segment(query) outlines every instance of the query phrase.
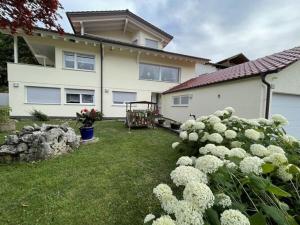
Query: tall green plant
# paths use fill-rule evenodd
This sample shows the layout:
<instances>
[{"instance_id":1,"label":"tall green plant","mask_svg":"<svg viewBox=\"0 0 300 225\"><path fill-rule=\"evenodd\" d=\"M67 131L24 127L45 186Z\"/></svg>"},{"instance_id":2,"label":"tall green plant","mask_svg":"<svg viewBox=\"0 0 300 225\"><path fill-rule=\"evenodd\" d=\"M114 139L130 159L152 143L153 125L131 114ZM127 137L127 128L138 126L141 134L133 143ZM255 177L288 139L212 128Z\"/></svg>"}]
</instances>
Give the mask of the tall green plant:
<instances>
[{"instance_id":1,"label":"tall green plant","mask_svg":"<svg viewBox=\"0 0 300 225\"><path fill-rule=\"evenodd\" d=\"M4 123L9 121L10 115L10 111L11 111L10 107L0 107L0 123Z\"/></svg>"}]
</instances>

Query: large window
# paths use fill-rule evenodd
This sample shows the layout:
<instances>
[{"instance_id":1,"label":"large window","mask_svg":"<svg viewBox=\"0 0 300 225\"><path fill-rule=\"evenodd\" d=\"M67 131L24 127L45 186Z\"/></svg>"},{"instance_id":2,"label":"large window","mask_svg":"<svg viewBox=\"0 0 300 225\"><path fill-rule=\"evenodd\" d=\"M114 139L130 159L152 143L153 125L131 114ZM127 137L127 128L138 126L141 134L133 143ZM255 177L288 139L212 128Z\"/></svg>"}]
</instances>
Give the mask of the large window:
<instances>
[{"instance_id":1,"label":"large window","mask_svg":"<svg viewBox=\"0 0 300 225\"><path fill-rule=\"evenodd\" d=\"M174 82L179 82L180 70L179 68L173 67L169 67L157 65L145 64L141 63L139 67L140 71L139 72L139 76L141 80L152 80L157 81Z\"/></svg>"},{"instance_id":2,"label":"large window","mask_svg":"<svg viewBox=\"0 0 300 225\"><path fill-rule=\"evenodd\" d=\"M189 102L189 95L183 95L181 96L173 96L173 105L176 106L188 106Z\"/></svg>"},{"instance_id":3,"label":"large window","mask_svg":"<svg viewBox=\"0 0 300 225\"><path fill-rule=\"evenodd\" d=\"M113 104L125 104L127 102L136 101L136 94L137 96L136 92L126 92L115 91L111 92L113 93Z\"/></svg>"},{"instance_id":4,"label":"large window","mask_svg":"<svg viewBox=\"0 0 300 225\"><path fill-rule=\"evenodd\" d=\"M64 52L64 67L70 69L86 70L91 71L95 70L95 56L76 53L70 52Z\"/></svg>"},{"instance_id":5,"label":"large window","mask_svg":"<svg viewBox=\"0 0 300 225\"><path fill-rule=\"evenodd\" d=\"M145 39L145 45L146 47L155 48L157 49L158 47L158 41L153 40L149 39Z\"/></svg>"},{"instance_id":6,"label":"large window","mask_svg":"<svg viewBox=\"0 0 300 225\"><path fill-rule=\"evenodd\" d=\"M65 90L66 96L66 103L77 104L94 104L94 90L90 90L72 89L67 89Z\"/></svg>"},{"instance_id":7,"label":"large window","mask_svg":"<svg viewBox=\"0 0 300 225\"><path fill-rule=\"evenodd\" d=\"M27 103L38 104L61 104L61 95L60 88L39 87L38 87L28 86L26 88L26 97L27 97L26 101Z\"/></svg>"}]
</instances>

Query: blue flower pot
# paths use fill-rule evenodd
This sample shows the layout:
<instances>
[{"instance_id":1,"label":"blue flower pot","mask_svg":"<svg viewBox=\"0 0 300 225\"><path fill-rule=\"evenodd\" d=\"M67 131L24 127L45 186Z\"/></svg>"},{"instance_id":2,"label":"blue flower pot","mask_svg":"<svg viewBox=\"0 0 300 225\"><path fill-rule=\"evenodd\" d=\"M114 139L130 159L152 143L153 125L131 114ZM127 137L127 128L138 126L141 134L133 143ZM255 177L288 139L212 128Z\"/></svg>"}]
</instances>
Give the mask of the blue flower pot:
<instances>
[{"instance_id":1,"label":"blue flower pot","mask_svg":"<svg viewBox=\"0 0 300 225\"><path fill-rule=\"evenodd\" d=\"M80 130L81 136L83 141L93 139L94 135L94 127L81 127Z\"/></svg>"}]
</instances>

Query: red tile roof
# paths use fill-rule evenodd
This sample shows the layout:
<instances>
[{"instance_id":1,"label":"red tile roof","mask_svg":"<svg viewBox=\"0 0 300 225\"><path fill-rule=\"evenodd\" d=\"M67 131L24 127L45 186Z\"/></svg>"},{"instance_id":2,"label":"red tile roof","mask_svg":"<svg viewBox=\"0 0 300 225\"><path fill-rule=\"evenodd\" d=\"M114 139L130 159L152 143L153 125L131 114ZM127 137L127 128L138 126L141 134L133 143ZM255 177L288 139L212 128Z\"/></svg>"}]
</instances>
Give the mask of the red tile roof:
<instances>
[{"instance_id":1,"label":"red tile roof","mask_svg":"<svg viewBox=\"0 0 300 225\"><path fill-rule=\"evenodd\" d=\"M180 91L193 88L200 87L208 85L237 79L250 77L259 75L263 73L267 74L270 73L277 72L282 69L288 66L294 62L300 59L300 47L297 47L277 53L244 63L214 72L208 74L200 75L176 86L162 93L165 94Z\"/></svg>"}]
</instances>

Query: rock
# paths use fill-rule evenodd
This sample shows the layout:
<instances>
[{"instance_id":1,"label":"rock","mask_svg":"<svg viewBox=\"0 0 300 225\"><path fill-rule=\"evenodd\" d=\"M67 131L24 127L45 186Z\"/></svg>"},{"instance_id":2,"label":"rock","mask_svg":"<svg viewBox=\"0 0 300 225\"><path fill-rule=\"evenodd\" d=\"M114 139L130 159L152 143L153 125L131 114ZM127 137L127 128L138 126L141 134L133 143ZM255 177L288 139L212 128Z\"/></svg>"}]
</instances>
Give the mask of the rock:
<instances>
[{"instance_id":1,"label":"rock","mask_svg":"<svg viewBox=\"0 0 300 225\"><path fill-rule=\"evenodd\" d=\"M75 129L69 128L67 132L66 131L65 135L67 139L67 143L73 148L78 148L80 145L80 139L76 134L74 130Z\"/></svg>"},{"instance_id":2,"label":"rock","mask_svg":"<svg viewBox=\"0 0 300 225\"><path fill-rule=\"evenodd\" d=\"M0 148L0 155L10 154L12 155L17 153L17 150L15 146L11 145L2 145Z\"/></svg>"},{"instance_id":3,"label":"rock","mask_svg":"<svg viewBox=\"0 0 300 225\"><path fill-rule=\"evenodd\" d=\"M19 143L19 139L17 135L8 135L6 138L6 144L10 145L14 144L18 144Z\"/></svg>"},{"instance_id":4,"label":"rock","mask_svg":"<svg viewBox=\"0 0 300 225\"><path fill-rule=\"evenodd\" d=\"M22 143L18 144L16 148L18 153L26 152L28 149L28 145L25 143Z\"/></svg>"},{"instance_id":5,"label":"rock","mask_svg":"<svg viewBox=\"0 0 300 225\"><path fill-rule=\"evenodd\" d=\"M20 138L23 142L28 143L33 141L33 134L23 134L21 138Z\"/></svg>"},{"instance_id":6,"label":"rock","mask_svg":"<svg viewBox=\"0 0 300 225\"><path fill-rule=\"evenodd\" d=\"M43 131L48 131L54 128L59 128L59 125L44 124L43 123L40 130Z\"/></svg>"},{"instance_id":7,"label":"rock","mask_svg":"<svg viewBox=\"0 0 300 225\"><path fill-rule=\"evenodd\" d=\"M32 132L34 131L34 127L32 126L24 126L22 130L23 133Z\"/></svg>"},{"instance_id":8,"label":"rock","mask_svg":"<svg viewBox=\"0 0 300 225\"><path fill-rule=\"evenodd\" d=\"M69 131L67 130L69 129L73 129L71 128L70 128L68 122L66 122L62 124L61 123L60 128L65 132Z\"/></svg>"},{"instance_id":9,"label":"rock","mask_svg":"<svg viewBox=\"0 0 300 225\"><path fill-rule=\"evenodd\" d=\"M35 123L33 125L34 130L37 130L35 131L40 130L41 130L41 127Z\"/></svg>"},{"instance_id":10,"label":"rock","mask_svg":"<svg viewBox=\"0 0 300 225\"><path fill-rule=\"evenodd\" d=\"M54 128L50 130L46 133L45 137L47 142L51 142L57 140L59 137L64 135L65 134L63 130L59 128Z\"/></svg>"}]
</instances>

